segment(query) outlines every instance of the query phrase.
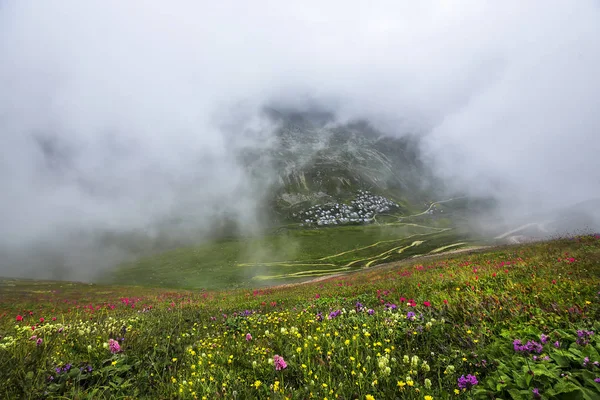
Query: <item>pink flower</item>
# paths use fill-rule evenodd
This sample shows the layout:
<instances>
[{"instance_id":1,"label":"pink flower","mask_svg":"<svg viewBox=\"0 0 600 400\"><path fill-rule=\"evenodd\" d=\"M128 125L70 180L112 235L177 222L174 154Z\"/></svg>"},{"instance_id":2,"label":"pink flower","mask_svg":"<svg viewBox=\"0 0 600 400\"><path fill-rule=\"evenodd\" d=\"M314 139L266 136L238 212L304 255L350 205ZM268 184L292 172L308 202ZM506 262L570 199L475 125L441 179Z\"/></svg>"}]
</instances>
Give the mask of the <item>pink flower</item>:
<instances>
[{"instance_id":1,"label":"pink flower","mask_svg":"<svg viewBox=\"0 0 600 400\"><path fill-rule=\"evenodd\" d=\"M287 364L284 359L284 358L278 355L275 355L273 358L275 369L279 371L280 370L287 368Z\"/></svg>"},{"instance_id":2,"label":"pink flower","mask_svg":"<svg viewBox=\"0 0 600 400\"><path fill-rule=\"evenodd\" d=\"M109 339L108 345L109 345L110 352L114 354L121 351L120 345L119 344L116 340L112 339Z\"/></svg>"},{"instance_id":3,"label":"pink flower","mask_svg":"<svg viewBox=\"0 0 600 400\"><path fill-rule=\"evenodd\" d=\"M246 341L251 341L252 339L252 335L249 333L247 333L246 336Z\"/></svg>"},{"instance_id":4,"label":"pink flower","mask_svg":"<svg viewBox=\"0 0 600 400\"><path fill-rule=\"evenodd\" d=\"M23 319L24 318L20 315L17 315L16 317L16 321L22 321Z\"/></svg>"},{"instance_id":5,"label":"pink flower","mask_svg":"<svg viewBox=\"0 0 600 400\"><path fill-rule=\"evenodd\" d=\"M38 338L36 342L36 345L39 346L43 343L43 339L42 338Z\"/></svg>"}]
</instances>

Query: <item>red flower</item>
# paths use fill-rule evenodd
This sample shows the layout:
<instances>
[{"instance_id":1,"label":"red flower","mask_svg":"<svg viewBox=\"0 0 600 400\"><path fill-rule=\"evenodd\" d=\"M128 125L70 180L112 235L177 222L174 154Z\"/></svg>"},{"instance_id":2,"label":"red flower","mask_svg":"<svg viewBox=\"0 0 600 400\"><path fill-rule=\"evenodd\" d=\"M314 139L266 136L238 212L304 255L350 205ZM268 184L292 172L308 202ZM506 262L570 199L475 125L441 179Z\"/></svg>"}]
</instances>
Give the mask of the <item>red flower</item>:
<instances>
[{"instance_id":1,"label":"red flower","mask_svg":"<svg viewBox=\"0 0 600 400\"><path fill-rule=\"evenodd\" d=\"M445 299L443 300L444 304L448 305L446 304L448 304L448 300Z\"/></svg>"},{"instance_id":2,"label":"red flower","mask_svg":"<svg viewBox=\"0 0 600 400\"><path fill-rule=\"evenodd\" d=\"M491 275L494 277L496 277L496 273L495 272Z\"/></svg>"},{"instance_id":3,"label":"red flower","mask_svg":"<svg viewBox=\"0 0 600 400\"><path fill-rule=\"evenodd\" d=\"M39 319L42 324L45 320L43 317Z\"/></svg>"},{"instance_id":4,"label":"red flower","mask_svg":"<svg viewBox=\"0 0 600 400\"><path fill-rule=\"evenodd\" d=\"M556 280L552 280L552 284L556 284Z\"/></svg>"},{"instance_id":5,"label":"red flower","mask_svg":"<svg viewBox=\"0 0 600 400\"><path fill-rule=\"evenodd\" d=\"M23 319L24 318L20 315L17 315L16 317L16 321L22 321Z\"/></svg>"},{"instance_id":6,"label":"red flower","mask_svg":"<svg viewBox=\"0 0 600 400\"><path fill-rule=\"evenodd\" d=\"M431 306L431 303L428 301L424 301L423 304L424 306L429 307Z\"/></svg>"}]
</instances>

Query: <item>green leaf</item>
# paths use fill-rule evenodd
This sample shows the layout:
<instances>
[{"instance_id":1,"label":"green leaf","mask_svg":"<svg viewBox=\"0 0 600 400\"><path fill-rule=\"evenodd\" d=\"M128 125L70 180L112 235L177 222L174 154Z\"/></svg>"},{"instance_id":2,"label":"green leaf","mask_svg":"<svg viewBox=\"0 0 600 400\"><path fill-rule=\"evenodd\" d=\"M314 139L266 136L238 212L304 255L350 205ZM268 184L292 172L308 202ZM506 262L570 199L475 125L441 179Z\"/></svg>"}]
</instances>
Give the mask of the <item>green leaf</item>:
<instances>
[{"instance_id":1,"label":"green leaf","mask_svg":"<svg viewBox=\"0 0 600 400\"><path fill-rule=\"evenodd\" d=\"M584 357L586 356L590 358L592 360L596 360L599 358L600 358L597 350L592 346L587 345L589 346L584 347L581 353Z\"/></svg>"},{"instance_id":2,"label":"green leaf","mask_svg":"<svg viewBox=\"0 0 600 400\"><path fill-rule=\"evenodd\" d=\"M537 364L532 367L532 370L536 376L547 376L551 378L559 378L556 374L549 371L548 370L545 365L541 364Z\"/></svg>"},{"instance_id":3,"label":"green leaf","mask_svg":"<svg viewBox=\"0 0 600 400\"><path fill-rule=\"evenodd\" d=\"M567 380L560 380L553 388L554 390L557 395L559 394L570 393L575 392L580 390L580 387L579 387L572 382L571 382Z\"/></svg>"},{"instance_id":4,"label":"green leaf","mask_svg":"<svg viewBox=\"0 0 600 400\"><path fill-rule=\"evenodd\" d=\"M583 395L583 398L586 400L597 400L600 396L598 393L598 391L595 391L585 387L583 387L580 389Z\"/></svg>"},{"instance_id":5,"label":"green leaf","mask_svg":"<svg viewBox=\"0 0 600 400\"><path fill-rule=\"evenodd\" d=\"M513 400L517 400L526 399L525 395L524 397L521 391L517 389L509 389L508 391L511 396L511 397Z\"/></svg>"},{"instance_id":6,"label":"green leaf","mask_svg":"<svg viewBox=\"0 0 600 400\"><path fill-rule=\"evenodd\" d=\"M570 360L566 357L556 352L551 355L550 356L551 359L555 361L557 365L563 368L567 368L570 364Z\"/></svg>"}]
</instances>

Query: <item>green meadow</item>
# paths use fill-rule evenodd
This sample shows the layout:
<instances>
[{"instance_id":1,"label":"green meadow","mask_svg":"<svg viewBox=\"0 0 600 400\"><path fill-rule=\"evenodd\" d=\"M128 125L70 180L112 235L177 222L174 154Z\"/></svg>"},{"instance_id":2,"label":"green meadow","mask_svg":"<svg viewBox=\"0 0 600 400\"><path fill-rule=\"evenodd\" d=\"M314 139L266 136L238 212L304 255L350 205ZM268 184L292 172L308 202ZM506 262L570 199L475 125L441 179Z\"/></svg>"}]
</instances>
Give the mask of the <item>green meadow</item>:
<instances>
[{"instance_id":1,"label":"green meadow","mask_svg":"<svg viewBox=\"0 0 600 400\"><path fill-rule=\"evenodd\" d=\"M0 286L0 397L8 399L440 399L600 399L600 235L590 235L519 246L507 246L457 254L442 254L471 244L451 231L436 231L397 226L389 229L406 229L404 239L396 240L380 230L377 237L369 237L349 228L345 241L326 242L330 230L291 232L285 240L275 237L256 243L265 253L249 259L237 241L221 243L220 259L213 246L178 250L122 267L112 285L2 279ZM225 287L229 279L234 279L239 289L201 289L210 285ZM309 247L293 245L299 234L311 238ZM335 275L319 277L319 270L342 270ZM406 259L366 268L369 262L391 261ZM265 286L272 281L297 284ZM295 280L292 274L304 271L307 275Z\"/></svg>"}]
</instances>

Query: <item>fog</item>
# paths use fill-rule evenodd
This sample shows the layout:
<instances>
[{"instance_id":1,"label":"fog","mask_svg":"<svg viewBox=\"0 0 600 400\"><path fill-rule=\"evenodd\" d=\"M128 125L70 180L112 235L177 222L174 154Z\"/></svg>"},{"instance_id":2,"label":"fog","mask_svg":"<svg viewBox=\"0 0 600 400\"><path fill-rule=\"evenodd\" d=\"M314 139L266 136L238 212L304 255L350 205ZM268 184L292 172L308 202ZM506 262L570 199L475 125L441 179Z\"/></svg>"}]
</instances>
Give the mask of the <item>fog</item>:
<instances>
[{"instance_id":1,"label":"fog","mask_svg":"<svg viewBox=\"0 0 600 400\"><path fill-rule=\"evenodd\" d=\"M409 132L420 135L423 158L452 191L497 198L503 219L561 207L600 196L600 112L600 3L596 1L495 2L471 1L381 1L370 4L358 1L241 2L237 1L62 1L44 2L4 0L0 4L0 275L50 277L58 274L46 268L50 256L59 258L73 279L89 279L96 270L126 259L130 254L119 246L102 244L87 233L132 231L160 239L155 226L165 223L168 238L207 237L224 216L236 220L241 233L259 233L263 223L260 208L274 172L265 168L259 180L251 179L235 155L243 148L269 148L275 127L261 112L264 106L301 109L317 104L341 122L365 118L387 135L400 136Z\"/></svg>"}]
</instances>

